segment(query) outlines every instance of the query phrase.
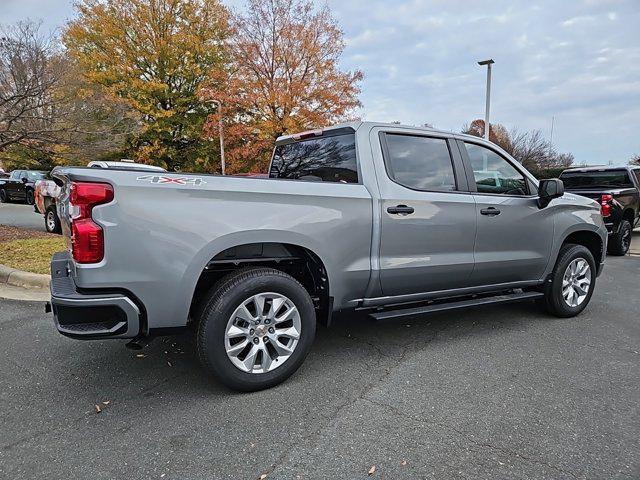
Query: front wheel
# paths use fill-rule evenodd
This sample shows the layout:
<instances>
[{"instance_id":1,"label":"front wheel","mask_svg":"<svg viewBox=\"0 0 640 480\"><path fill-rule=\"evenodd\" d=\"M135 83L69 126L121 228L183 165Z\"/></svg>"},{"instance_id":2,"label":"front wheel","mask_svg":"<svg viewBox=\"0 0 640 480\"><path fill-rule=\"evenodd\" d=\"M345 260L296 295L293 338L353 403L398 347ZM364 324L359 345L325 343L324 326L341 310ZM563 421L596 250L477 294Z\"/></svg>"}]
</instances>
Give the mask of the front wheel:
<instances>
[{"instance_id":1,"label":"front wheel","mask_svg":"<svg viewBox=\"0 0 640 480\"><path fill-rule=\"evenodd\" d=\"M45 220L45 227L47 232L61 234L61 224L56 212L55 206L49 206L46 211L44 216Z\"/></svg>"},{"instance_id":2,"label":"front wheel","mask_svg":"<svg viewBox=\"0 0 640 480\"><path fill-rule=\"evenodd\" d=\"M585 247L581 245L567 244L562 247L549 282L545 286L544 299L547 310L552 314L559 317L572 317L577 315L585 309L592 296L596 280L596 272L595 261L590 251Z\"/></svg>"},{"instance_id":3,"label":"front wheel","mask_svg":"<svg viewBox=\"0 0 640 480\"><path fill-rule=\"evenodd\" d=\"M8 201L8 196L5 189L0 189L0 203L7 203Z\"/></svg>"},{"instance_id":4,"label":"front wheel","mask_svg":"<svg viewBox=\"0 0 640 480\"><path fill-rule=\"evenodd\" d=\"M34 191L32 189L28 189L26 192L26 203L29 205L34 205L35 201Z\"/></svg>"},{"instance_id":5,"label":"front wheel","mask_svg":"<svg viewBox=\"0 0 640 480\"><path fill-rule=\"evenodd\" d=\"M298 369L308 354L315 336L316 319L314 305L308 293L300 283L286 273L270 268L252 268L235 272L219 281L203 301L198 320L197 337L198 356L205 367L218 379L230 388L241 391L254 391L272 387L284 381Z\"/></svg>"}]
</instances>

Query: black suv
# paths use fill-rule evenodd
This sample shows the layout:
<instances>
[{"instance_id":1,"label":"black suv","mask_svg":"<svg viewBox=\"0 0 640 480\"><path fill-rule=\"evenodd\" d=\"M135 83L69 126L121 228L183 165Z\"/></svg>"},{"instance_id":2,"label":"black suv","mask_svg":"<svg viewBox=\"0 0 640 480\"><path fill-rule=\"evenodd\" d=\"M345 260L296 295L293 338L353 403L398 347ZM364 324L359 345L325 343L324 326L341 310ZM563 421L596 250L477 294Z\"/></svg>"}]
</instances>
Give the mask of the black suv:
<instances>
[{"instance_id":1,"label":"black suv","mask_svg":"<svg viewBox=\"0 0 640 480\"><path fill-rule=\"evenodd\" d=\"M625 255L630 248L632 229L638 224L640 216L640 166L614 167L600 167L574 168L566 170L560 175L566 191L596 200L601 206L601 212L606 226L609 233L608 252L613 255Z\"/></svg>"},{"instance_id":2,"label":"black suv","mask_svg":"<svg viewBox=\"0 0 640 480\"><path fill-rule=\"evenodd\" d=\"M46 177L47 172L28 170L13 170L8 179L0 179L0 202L4 203L10 201L18 201L25 202L30 205L33 205L35 200L34 192L35 188L35 182Z\"/></svg>"}]
</instances>

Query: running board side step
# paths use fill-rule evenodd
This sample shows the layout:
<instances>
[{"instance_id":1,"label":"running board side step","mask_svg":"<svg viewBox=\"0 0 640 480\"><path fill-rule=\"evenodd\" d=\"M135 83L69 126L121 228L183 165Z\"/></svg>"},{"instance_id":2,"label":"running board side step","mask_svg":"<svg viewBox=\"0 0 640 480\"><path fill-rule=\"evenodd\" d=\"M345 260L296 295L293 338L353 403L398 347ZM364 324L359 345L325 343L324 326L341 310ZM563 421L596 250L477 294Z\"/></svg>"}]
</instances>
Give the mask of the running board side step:
<instances>
[{"instance_id":1,"label":"running board side step","mask_svg":"<svg viewBox=\"0 0 640 480\"><path fill-rule=\"evenodd\" d=\"M405 317L421 315L451 310L467 308L477 306L508 303L542 298L544 294L540 292L519 292L517 293L507 294L488 297L476 298L447 302L437 303L411 308L403 308L392 310L380 311L369 315L378 321L387 321Z\"/></svg>"}]
</instances>

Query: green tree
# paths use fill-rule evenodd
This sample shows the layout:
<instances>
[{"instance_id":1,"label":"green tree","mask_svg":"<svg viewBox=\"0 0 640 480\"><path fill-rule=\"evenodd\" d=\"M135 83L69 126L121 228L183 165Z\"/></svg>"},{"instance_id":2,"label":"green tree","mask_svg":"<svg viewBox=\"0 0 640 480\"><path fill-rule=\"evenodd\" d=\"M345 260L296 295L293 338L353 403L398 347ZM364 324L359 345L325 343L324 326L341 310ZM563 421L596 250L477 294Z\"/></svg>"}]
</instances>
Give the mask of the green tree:
<instances>
[{"instance_id":1,"label":"green tree","mask_svg":"<svg viewBox=\"0 0 640 480\"><path fill-rule=\"evenodd\" d=\"M87 83L101 86L110 94L123 100L139 114L143 128L129 140L130 155L140 161L161 165L171 169L203 169L210 156L217 156L217 143L203 138L202 131L206 119L216 107L198 95L202 83L211 72L222 68L225 60L223 44L228 34L228 11L218 0L82 0L76 5L78 17L68 25L63 37L68 53L77 64Z\"/></svg>"}]
</instances>

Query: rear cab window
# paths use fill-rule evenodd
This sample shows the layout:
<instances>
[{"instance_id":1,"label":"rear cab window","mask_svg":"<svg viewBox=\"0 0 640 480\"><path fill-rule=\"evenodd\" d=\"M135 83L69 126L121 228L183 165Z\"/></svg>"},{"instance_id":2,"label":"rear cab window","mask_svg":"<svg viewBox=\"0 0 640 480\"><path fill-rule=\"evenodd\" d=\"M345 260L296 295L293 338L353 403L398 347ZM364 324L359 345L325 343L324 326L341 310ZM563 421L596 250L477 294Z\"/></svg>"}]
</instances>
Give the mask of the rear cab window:
<instances>
[{"instance_id":1,"label":"rear cab window","mask_svg":"<svg viewBox=\"0 0 640 480\"><path fill-rule=\"evenodd\" d=\"M320 136L278 145L275 148L269 172L269 178L321 182L346 183L359 183L355 136L353 129L347 132L339 131L333 132L329 131Z\"/></svg>"},{"instance_id":2,"label":"rear cab window","mask_svg":"<svg viewBox=\"0 0 640 480\"><path fill-rule=\"evenodd\" d=\"M624 169L618 170L605 170L583 171L577 171L563 172L559 178L563 181L565 188L573 189L606 188L606 187L621 188L634 188L633 183L629 176L628 171Z\"/></svg>"}]
</instances>

